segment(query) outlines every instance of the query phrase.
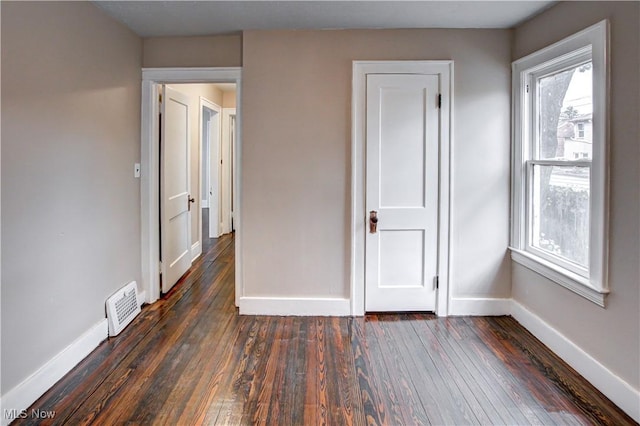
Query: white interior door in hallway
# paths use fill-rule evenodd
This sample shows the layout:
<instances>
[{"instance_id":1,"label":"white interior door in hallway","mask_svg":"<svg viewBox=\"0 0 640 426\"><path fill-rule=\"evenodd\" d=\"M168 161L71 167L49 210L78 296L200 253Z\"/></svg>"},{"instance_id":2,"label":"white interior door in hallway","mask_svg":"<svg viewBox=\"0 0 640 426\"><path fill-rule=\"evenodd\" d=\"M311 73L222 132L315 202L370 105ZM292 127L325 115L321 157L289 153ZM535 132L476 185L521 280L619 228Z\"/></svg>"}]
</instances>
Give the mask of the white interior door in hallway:
<instances>
[{"instance_id":1,"label":"white interior door in hallway","mask_svg":"<svg viewBox=\"0 0 640 426\"><path fill-rule=\"evenodd\" d=\"M220 228L220 202L221 198L220 171L221 119L221 107L206 99L200 97L200 109L202 125L202 130L201 145L202 150L201 163L202 170L201 177L201 186L203 189L203 198L206 198L208 208L208 219L209 227L206 233L202 237L215 238L221 235Z\"/></svg>"},{"instance_id":2,"label":"white interior door in hallway","mask_svg":"<svg viewBox=\"0 0 640 426\"><path fill-rule=\"evenodd\" d=\"M160 181L161 202L160 206L161 232L162 291L167 293L180 278L191 267L191 221L189 212L194 199L190 193L189 110L189 98L184 94L163 85L163 92L161 100L161 137L160 162L161 166Z\"/></svg>"},{"instance_id":3,"label":"white interior door in hallway","mask_svg":"<svg viewBox=\"0 0 640 426\"><path fill-rule=\"evenodd\" d=\"M222 132L220 156L221 161L220 166L220 222L219 224L220 234L225 234L233 231L233 211L234 207L233 190L234 162L235 128L236 108L223 108L222 113Z\"/></svg>"},{"instance_id":4,"label":"white interior door in hallway","mask_svg":"<svg viewBox=\"0 0 640 426\"><path fill-rule=\"evenodd\" d=\"M438 261L439 114L439 75L387 74L367 74L366 93L366 208L369 221L366 232L365 251L365 311L436 311L436 280Z\"/></svg>"}]
</instances>

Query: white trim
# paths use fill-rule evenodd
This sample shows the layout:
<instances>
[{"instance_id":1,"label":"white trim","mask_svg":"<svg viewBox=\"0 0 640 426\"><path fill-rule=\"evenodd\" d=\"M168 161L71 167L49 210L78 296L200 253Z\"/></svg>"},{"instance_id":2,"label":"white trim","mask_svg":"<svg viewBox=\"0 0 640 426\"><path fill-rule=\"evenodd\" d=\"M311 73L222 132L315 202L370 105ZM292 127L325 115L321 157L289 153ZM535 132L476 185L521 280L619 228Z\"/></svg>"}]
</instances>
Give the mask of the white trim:
<instances>
[{"instance_id":1,"label":"white trim","mask_svg":"<svg viewBox=\"0 0 640 426\"><path fill-rule=\"evenodd\" d=\"M230 164L232 156L231 137L231 116L236 116L236 108L222 108L221 119L221 136L220 140L221 154L221 159L223 163L223 167L221 167L220 180L221 188L229 188L226 192L220 191L221 197L221 206L224 205L222 196L223 194L229 209L221 209L220 221L220 233L224 234L232 232L232 202L231 185L225 177L230 177L231 169L228 176L223 173L225 169L224 164Z\"/></svg>"},{"instance_id":2,"label":"white trim","mask_svg":"<svg viewBox=\"0 0 640 426\"><path fill-rule=\"evenodd\" d=\"M529 269L564 287L602 307L605 307L605 298L609 291L600 291L592 287L587 279L544 259L538 257L528 252L514 248L510 248L512 260Z\"/></svg>"},{"instance_id":3,"label":"white trim","mask_svg":"<svg viewBox=\"0 0 640 426\"><path fill-rule=\"evenodd\" d=\"M503 298L458 298L452 297L449 304L449 315L454 316L498 316L509 315L511 311L511 299Z\"/></svg>"},{"instance_id":4,"label":"white trim","mask_svg":"<svg viewBox=\"0 0 640 426\"><path fill-rule=\"evenodd\" d=\"M239 311L240 315L264 315L287 316L351 316L350 300L345 298L290 298L268 297L241 297L239 300Z\"/></svg>"},{"instance_id":5,"label":"white trim","mask_svg":"<svg viewBox=\"0 0 640 426\"><path fill-rule=\"evenodd\" d=\"M453 190L454 186L453 176L454 113L454 61L442 61L441 86L442 99L441 110L440 161L439 214L439 258L438 262L439 280L439 288L437 292L436 314L440 316L447 316L449 312L450 295L450 278L452 274L452 269L449 260L453 258L453 244L450 243L453 229L451 229L452 217Z\"/></svg>"},{"instance_id":6,"label":"white trim","mask_svg":"<svg viewBox=\"0 0 640 426\"><path fill-rule=\"evenodd\" d=\"M201 206L200 204L201 209L204 208L209 208L209 205L208 200L201 200Z\"/></svg>"},{"instance_id":7,"label":"white trim","mask_svg":"<svg viewBox=\"0 0 640 426\"><path fill-rule=\"evenodd\" d=\"M220 83L229 82L237 84L236 80L240 79L241 67L223 67L181 68L161 67L163 68L142 68L143 80L158 81L164 83Z\"/></svg>"},{"instance_id":8,"label":"white trim","mask_svg":"<svg viewBox=\"0 0 640 426\"><path fill-rule=\"evenodd\" d=\"M72 343L48 361L36 371L15 387L2 396L2 407L1 424L5 425L14 419L5 419L4 410L25 410L94 350L102 342L108 338L108 320L104 318L84 333Z\"/></svg>"},{"instance_id":9,"label":"white trim","mask_svg":"<svg viewBox=\"0 0 640 426\"><path fill-rule=\"evenodd\" d=\"M234 180L237 211L234 217L234 224L236 229L235 244L235 274L236 304L243 291L242 244L243 239L242 226L242 217L241 144L242 136L241 113L241 68L142 68L141 150L141 259L142 267L141 288L145 290L147 303L154 303L160 296L159 275L159 214L158 210L159 200L158 186L159 178L159 151L157 141L158 133L156 123L158 110L156 85L160 83L206 83L227 82L236 83L236 104L237 113L236 120L235 173Z\"/></svg>"},{"instance_id":10,"label":"white trim","mask_svg":"<svg viewBox=\"0 0 640 426\"><path fill-rule=\"evenodd\" d=\"M553 281L603 307L604 299L608 291L608 249L609 205L608 184L609 88L609 25L606 19L541 50L513 62L512 67L512 154L511 234L512 257L520 263L542 274ZM527 250L527 216L529 207L526 163L531 160L531 136L534 129L529 128L528 121L522 117L530 117L535 88L530 80L541 71L561 68L572 62L584 60L584 55L590 55L593 66L593 103L594 137L593 152L593 161L591 167L590 218L590 246L588 285L579 276L580 270L560 270L559 266L562 262L552 268L538 256L526 256L522 253ZM524 89L530 84L529 94ZM534 266L537 261L540 265Z\"/></svg>"},{"instance_id":11,"label":"white trim","mask_svg":"<svg viewBox=\"0 0 640 426\"><path fill-rule=\"evenodd\" d=\"M438 268L439 282L436 304L436 313L441 316L448 316L450 263L451 253L450 235L452 188L452 151L451 146L453 139L453 61L444 60L440 61L353 61L352 88L352 170L351 243L350 281L351 291L351 315L360 316L365 314L365 261L364 250L366 213L365 208L365 174L364 170L365 154L366 74L439 74L442 98L440 113L440 152L439 165L440 169L439 194L439 228L438 232L439 248Z\"/></svg>"},{"instance_id":12,"label":"white trim","mask_svg":"<svg viewBox=\"0 0 640 426\"><path fill-rule=\"evenodd\" d=\"M242 142L242 122L241 98L242 89L240 73L236 85L236 111L235 130L234 159L234 178L232 183L234 196L234 213L233 217L235 234L235 305L239 307L239 300L244 294L244 274L242 252L242 241L243 231L241 227L242 221Z\"/></svg>"},{"instance_id":13,"label":"white trim","mask_svg":"<svg viewBox=\"0 0 640 426\"><path fill-rule=\"evenodd\" d=\"M151 141L158 141L159 136L155 119L148 119L159 115L158 97L158 86L154 81L146 80L143 75L142 88L141 117L141 253L142 272L141 277L141 286L145 291L148 304L158 299L160 291L159 273L160 269L159 232L160 227L159 208L159 160L160 156L158 144Z\"/></svg>"},{"instance_id":14,"label":"white trim","mask_svg":"<svg viewBox=\"0 0 640 426\"><path fill-rule=\"evenodd\" d=\"M604 47L608 52L608 45L602 46L603 36L608 34L608 20L605 19L557 42L530 54L515 61L512 63L519 65L529 63L537 64L552 61L562 54L557 52L561 51L566 53L582 49L586 44L598 45ZM529 69L529 66L524 67Z\"/></svg>"},{"instance_id":15,"label":"white trim","mask_svg":"<svg viewBox=\"0 0 640 426\"><path fill-rule=\"evenodd\" d=\"M513 299L511 311L512 315L518 322L559 356L600 391L636 421L640 423L640 391L634 388L582 349L553 327L518 302Z\"/></svg>"},{"instance_id":16,"label":"white trim","mask_svg":"<svg viewBox=\"0 0 640 426\"><path fill-rule=\"evenodd\" d=\"M218 135L214 135L209 130L209 158L206 159L208 163L208 173L206 179L207 188L212 186L212 176L217 175L215 181L217 188L215 188L218 199L218 203L209 203L210 197L210 193L207 202L207 207L210 208L209 213L209 221L208 238L217 238L221 234L219 226L220 179L219 156L219 151L221 143L221 119L222 107L206 98L199 96L199 149L200 147L199 162L201 168L203 164L203 159L202 154L204 141L202 135L203 116L202 111L204 107L215 113L216 126ZM198 211L199 219L199 223L202 224L202 209ZM200 226L198 231L201 242L203 237L202 232L202 226ZM210 217L214 215L213 210L215 206L215 214L216 220L212 221ZM212 149L212 143L215 139L216 152ZM200 170L201 193L202 189L202 170ZM210 128L213 123L214 118L212 117L209 123Z\"/></svg>"},{"instance_id":17,"label":"white trim","mask_svg":"<svg viewBox=\"0 0 640 426\"><path fill-rule=\"evenodd\" d=\"M202 253L202 246L201 241L198 241L192 245L191 248L191 256L192 262L196 260Z\"/></svg>"}]
</instances>

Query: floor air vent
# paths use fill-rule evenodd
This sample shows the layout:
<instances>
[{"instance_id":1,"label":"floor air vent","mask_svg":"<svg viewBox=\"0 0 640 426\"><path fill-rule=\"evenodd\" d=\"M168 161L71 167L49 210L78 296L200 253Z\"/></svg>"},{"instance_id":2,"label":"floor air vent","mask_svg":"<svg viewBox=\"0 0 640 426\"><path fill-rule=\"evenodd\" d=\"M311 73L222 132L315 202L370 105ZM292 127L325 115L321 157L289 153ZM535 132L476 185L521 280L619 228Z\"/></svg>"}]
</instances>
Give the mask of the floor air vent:
<instances>
[{"instance_id":1,"label":"floor air vent","mask_svg":"<svg viewBox=\"0 0 640 426\"><path fill-rule=\"evenodd\" d=\"M128 284L119 290L107 300L106 304L109 329L109 335L114 336L120 333L141 311L140 307L137 301L137 286L135 280Z\"/></svg>"}]
</instances>

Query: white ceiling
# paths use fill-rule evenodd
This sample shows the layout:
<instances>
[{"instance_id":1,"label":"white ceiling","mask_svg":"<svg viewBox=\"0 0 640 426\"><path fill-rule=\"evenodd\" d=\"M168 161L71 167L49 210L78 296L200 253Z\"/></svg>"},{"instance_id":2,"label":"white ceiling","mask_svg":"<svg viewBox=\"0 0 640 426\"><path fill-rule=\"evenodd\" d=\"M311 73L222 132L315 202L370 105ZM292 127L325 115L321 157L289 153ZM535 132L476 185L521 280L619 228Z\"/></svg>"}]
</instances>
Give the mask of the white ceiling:
<instances>
[{"instance_id":1,"label":"white ceiling","mask_svg":"<svg viewBox=\"0 0 640 426\"><path fill-rule=\"evenodd\" d=\"M543 0L533 1L350 1L273 1L269 0L253 1L238 0L234 1L93 1L114 18L126 25L142 37L167 36L188 36L236 33L243 30L293 29L430 28L510 28L548 8L556 2Z\"/></svg>"}]
</instances>

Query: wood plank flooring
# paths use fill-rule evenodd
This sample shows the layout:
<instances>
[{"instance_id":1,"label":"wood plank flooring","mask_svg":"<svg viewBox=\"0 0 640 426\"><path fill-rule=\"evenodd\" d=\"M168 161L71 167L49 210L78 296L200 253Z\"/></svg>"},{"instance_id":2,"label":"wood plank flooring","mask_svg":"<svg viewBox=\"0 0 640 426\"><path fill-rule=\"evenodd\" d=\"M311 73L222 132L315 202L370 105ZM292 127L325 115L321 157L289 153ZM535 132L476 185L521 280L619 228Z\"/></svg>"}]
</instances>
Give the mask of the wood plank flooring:
<instances>
[{"instance_id":1,"label":"wood plank flooring","mask_svg":"<svg viewBox=\"0 0 640 426\"><path fill-rule=\"evenodd\" d=\"M234 305L234 239L230 234L207 243L205 252L176 287L158 303L144 308L140 316L120 335L103 343L29 409L55 410L55 418L49 420L19 419L14 424L184 425L199 424L234 425L468 425L591 424L624 425L636 424L510 317L438 318L429 314L379 314L356 318L239 316Z\"/></svg>"}]
</instances>

